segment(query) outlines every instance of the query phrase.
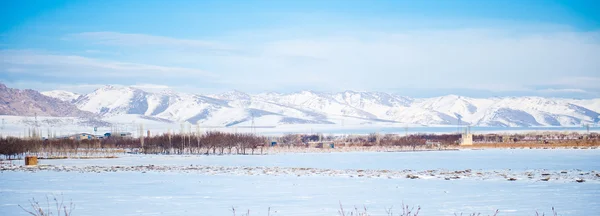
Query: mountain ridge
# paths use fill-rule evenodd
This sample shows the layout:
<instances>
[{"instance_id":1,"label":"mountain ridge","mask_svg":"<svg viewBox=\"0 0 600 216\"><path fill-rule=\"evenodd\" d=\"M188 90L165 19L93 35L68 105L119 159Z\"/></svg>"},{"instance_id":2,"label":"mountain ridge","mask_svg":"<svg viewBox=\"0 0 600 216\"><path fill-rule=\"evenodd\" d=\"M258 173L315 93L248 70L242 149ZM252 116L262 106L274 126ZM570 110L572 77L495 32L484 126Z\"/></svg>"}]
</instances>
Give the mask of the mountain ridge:
<instances>
[{"instance_id":1,"label":"mountain ridge","mask_svg":"<svg viewBox=\"0 0 600 216\"><path fill-rule=\"evenodd\" d=\"M93 113L80 110L76 106L69 102L57 98L44 95L37 91L29 89L22 90L18 89L9 88L0 82L0 115L36 116L37 115L43 116L64 117L94 117Z\"/></svg>"},{"instance_id":2,"label":"mountain ridge","mask_svg":"<svg viewBox=\"0 0 600 216\"><path fill-rule=\"evenodd\" d=\"M450 95L428 98L413 98L382 92L348 91L330 93L311 91L301 91L290 93L270 93L250 94L236 90L212 95L181 93L172 91L155 93L132 87L111 86L107 85L87 94L79 96L70 102L80 109L106 117L130 114L152 117L178 122L186 122L197 124L230 126L249 125L253 120L270 125L301 124L341 124L345 121L359 121L363 124L382 122L429 125L455 125L461 122L466 125L511 127L520 126L576 126L584 124L594 124L600 121L600 99L584 100L561 98L527 97L508 97L474 98L457 95ZM47 94L62 100L69 99L64 95L76 95L61 90L60 94Z\"/></svg>"}]
</instances>

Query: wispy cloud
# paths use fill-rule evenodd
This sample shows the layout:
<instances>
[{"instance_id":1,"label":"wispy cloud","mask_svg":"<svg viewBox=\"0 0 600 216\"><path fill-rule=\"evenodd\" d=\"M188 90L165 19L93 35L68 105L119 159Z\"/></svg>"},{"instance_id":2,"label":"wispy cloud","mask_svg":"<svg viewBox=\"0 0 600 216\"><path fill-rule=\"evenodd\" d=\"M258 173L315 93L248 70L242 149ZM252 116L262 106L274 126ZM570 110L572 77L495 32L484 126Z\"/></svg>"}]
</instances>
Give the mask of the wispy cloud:
<instances>
[{"instance_id":1,"label":"wispy cloud","mask_svg":"<svg viewBox=\"0 0 600 216\"><path fill-rule=\"evenodd\" d=\"M149 84L138 84L130 86L134 88L147 89L166 89L170 88L169 86L165 85Z\"/></svg>"},{"instance_id":2,"label":"wispy cloud","mask_svg":"<svg viewBox=\"0 0 600 216\"><path fill-rule=\"evenodd\" d=\"M549 81L546 83L547 85L564 87L565 86L581 88L600 89L600 73L597 73L598 77L584 76L567 76L556 79Z\"/></svg>"},{"instance_id":3,"label":"wispy cloud","mask_svg":"<svg viewBox=\"0 0 600 216\"><path fill-rule=\"evenodd\" d=\"M248 91L290 91L306 89L322 91L334 91L350 89L374 90L395 89L439 89L442 95L444 89L467 89L497 93L524 92L547 95L557 93L585 94L598 91L600 60L600 32L572 32L568 31L518 32L502 29L473 29L424 30L376 32L358 29L354 32L336 33L325 31L317 35L266 35L263 39L256 30L250 42L244 43L247 36L243 34L225 37L222 41L192 40L140 34L130 34L115 32L89 32L70 35L66 38L81 40L102 46L93 48L99 52L118 50L123 53L119 60L99 59L76 55L52 54L28 51L0 51L0 68L10 73L41 73L48 75L65 77L75 75L95 77L138 77L151 76L177 79L178 85L196 86L199 79L208 78L216 86L201 86L205 88L238 89ZM184 48L191 47L198 49L233 49L228 44L236 44L236 52L230 52L226 55L198 52ZM122 84L151 83L172 85L175 83L162 83L158 80L130 80ZM133 59L140 63L127 62L121 58ZM146 45L160 49L145 49ZM207 69L210 73L196 68Z\"/></svg>"},{"instance_id":4,"label":"wispy cloud","mask_svg":"<svg viewBox=\"0 0 600 216\"><path fill-rule=\"evenodd\" d=\"M0 83L1 82L12 88L25 89L34 89L40 91L61 90L73 92L78 93L88 93L104 86L104 84L90 84L84 83L76 84L54 83L49 82L29 81L9 81L0 79Z\"/></svg>"},{"instance_id":5,"label":"wispy cloud","mask_svg":"<svg viewBox=\"0 0 600 216\"><path fill-rule=\"evenodd\" d=\"M217 50L233 50L232 46L222 43L205 40L182 39L169 37L141 34L137 34L114 32L85 32L81 33L71 34L64 37L67 40L84 40L96 44L120 46L157 46L175 48L173 47L194 48L199 48Z\"/></svg>"},{"instance_id":6,"label":"wispy cloud","mask_svg":"<svg viewBox=\"0 0 600 216\"><path fill-rule=\"evenodd\" d=\"M582 89L558 89L550 88L548 89L544 89L538 90L539 92L546 93L586 93L588 92Z\"/></svg>"},{"instance_id":7,"label":"wispy cloud","mask_svg":"<svg viewBox=\"0 0 600 216\"><path fill-rule=\"evenodd\" d=\"M163 66L106 60L72 55L60 55L34 52L30 51L8 50L2 50L0 53L0 70L3 71L13 73L34 74L58 77L68 77L72 76L83 77L138 77L164 75L168 75L174 77L214 77L214 74L198 69L178 67ZM13 69L18 67L18 70Z\"/></svg>"},{"instance_id":8,"label":"wispy cloud","mask_svg":"<svg viewBox=\"0 0 600 216\"><path fill-rule=\"evenodd\" d=\"M82 52L83 54L100 55L110 55L117 56L122 55L121 53L117 52L106 51L90 49Z\"/></svg>"},{"instance_id":9,"label":"wispy cloud","mask_svg":"<svg viewBox=\"0 0 600 216\"><path fill-rule=\"evenodd\" d=\"M458 29L456 30L428 30L397 32L371 32L357 31L357 33L344 35L332 35L325 32L320 37L301 37L287 36L287 38L273 39L254 45L256 55L246 56L209 57L209 64L220 64L219 69L225 70L233 75L227 77L232 82L250 82L252 77L265 77L260 81L269 83L273 86L303 86L308 89L332 88L339 91L344 88L365 89L390 88L428 88L449 89L453 88L483 90L498 92L525 91L535 92L535 86L546 84L550 80L558 80L564 77L587 77L598 79L597 73L600 62L593 59L600 59L600 32L560 32L522 33L499 29ZM579 87L582 82L574 81L560 87L566 89L587 88ZM586 79L586 83L593 83Z\"/></svg>"}]
</instances>

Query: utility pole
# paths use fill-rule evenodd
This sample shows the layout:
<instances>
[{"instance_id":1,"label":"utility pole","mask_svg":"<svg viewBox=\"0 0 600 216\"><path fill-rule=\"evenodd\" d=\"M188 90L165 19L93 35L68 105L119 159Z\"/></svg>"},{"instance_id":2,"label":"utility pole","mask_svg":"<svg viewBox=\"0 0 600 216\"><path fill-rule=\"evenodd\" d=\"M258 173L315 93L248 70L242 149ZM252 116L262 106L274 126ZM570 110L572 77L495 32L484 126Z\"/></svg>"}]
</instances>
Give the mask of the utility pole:
<instances>
[{"instance_id":1,"label":"utility pole","mask_svg":"<svg viewBox=\"0 0 600 216\"><path fill-rule=\"evenodd\" d=\"M142 151L143 153L144 147L144 133L143 124L140 124L139 132L140 134L140 142Z\"/></svg>"},{"instance_id":2,"label":"utility pole","mask_svg":"<svg viewBox=\"0 0 600 216\"><path fill-rule=\"evenodd\" d=\"M255 135L256 135L255 123L254 118L254 113L252 113L251 122L251 133Z\"/></svg>"},{"instance_id":3,"label":"utility pole","mask_svg":"<svg viewBox=\"0 0 600 216\"><path fill-rule=\"evenodd\" d=\"M457 130L460 134L461 120L462 116L458 115L457 117L458 121Z\"/></svg>"},{"instance_id":4,"label":"utility pole","mask_svg":"<svg viewBox=\"0 0 600 216\"><path fill-rule=\"evenodd\" d=\"M180 136L182 136L182 140L183 139L181 144L183 148L183 151L185 151L185 137L184 132L185 128L183 122L181 122L180 125ZM182 153L181 151L180 154Z\"/></svg>"},{"instance_id":5,"label":"utility pole","mask_svg":"<svg viewBox=\"0 0 600 216\"><path fill-rule=\"evenodd\" d=\"M192 135L193 133L191 129L192 129L192 125L188 122L186 122L186 123L188 127L187 135L188 137L188 146L190 149L190 155L191 153L191 141Z\"/></svg>"},{"instance_id":6,"label":"utility pole","mask_svg":"<svg viewBox=\"0 0 600 216\"><path fill-rule=\"evenodd\" d=\"M35 124L36 129L38 126L38 124L37 113L34 114Z\"/></svg>"},{"instance_id":7,"label":"utility pole","mask_svg":"<svg viewBox=\"0 0 600 216\"><path fill-rule=\"evenodd\" d=\"M35 113L34 116L35 122L33 131L31 137L35 139L41 138L41 134L37 134L39 133L38 129L39 125L37 117L37 113Z\"/></svg>"},{"instance_id":8,"label":"utility pole","mask_svg":"<svg viewBox=\"0 0 600 216\"><path fill-rule=\"evenodd\" d=\"M200 125L197 121L196 137L197 141L197 153L201 152L200 151Z\"/></svg>"},{"instance_id":9,"label":"utility pole","mask_svg":"<svg viewBox=\"0 0 600 216\"><path fill-rule=\"evenodd\" d=\"M6 119L2 118L2 125L0 127L0 137L4 137L3 136L5 125L5 120Z\"/></svg>"},{"instance_id":10,"label":"utility pole","mask_svg":"<svg viewBox=\"0 0 600 216\"><path fill-rule=\"evenodd\" d=\"M319 141L318 139L319 143L322 142L322 134L320 133L318 133L318 137Z\"/></svg>"}]
</instances>

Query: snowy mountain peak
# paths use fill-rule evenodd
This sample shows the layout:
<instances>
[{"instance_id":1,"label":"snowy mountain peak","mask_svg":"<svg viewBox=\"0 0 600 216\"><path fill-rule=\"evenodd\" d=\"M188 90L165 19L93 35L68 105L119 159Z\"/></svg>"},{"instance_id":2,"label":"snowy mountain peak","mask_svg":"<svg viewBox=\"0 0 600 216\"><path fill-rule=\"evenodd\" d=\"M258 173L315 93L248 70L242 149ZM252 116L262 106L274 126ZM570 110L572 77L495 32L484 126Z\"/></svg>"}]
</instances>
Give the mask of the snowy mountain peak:
<instances>
[{"instance_id":1,"label":"snowy mountain peak","mask_svg":"<svg viewBox=\"0 0 600 216\"><path fill-rule=\"evenodd\" d=\"M100 88L96 89L94 92L106 92L113 91L130 92L136 91L140 92L143 92L144 90L130 86L111 85L105 85Z\"/></svg>"},{"instance_id":2,"label":"snowy mountain peak","mask_svg":"<svg viewBox=\"0 0 600 216\"><path fill-rule=\"evenodd\" d=\"M161 90L159 93L159 94L164 95L169 95L173 96L178 94L179 93L172 89L163 89L165 90Z\"/></svg>"},{"instance_id":3,"label":"snowy mountain peak","mask_svg":"<svg viewBox=\"0 0 600 216\"><path fill-rule=\"evenodd\" d=\"M62 101L71 102L79 98L81 95L72 92L60 90L51 90L53 91L48 91L42 92L40 93L46 96L58 99Z\"/></svg>"},{"instance_id":4,"label":"snowy mountain peak","mask_svg":"<svg viewBox=\"0 0 600 216\"><path fill-rule=\"evenodd\" d=\"M111 85L105 85L101 87L100 88L95 90L96 91L106 91L115 89L120 88L125 88L123 87L119 87Z\"/></svg>"},{"instance_id":5,"label":"snowy mountain peak","mask_svg":"<svg viewBox=\"0 0 600 216\"><path fill-rule=\"evenodd\" d=\"M214 126L223 125L227 126L246 125L253 119L263 125L298 124L345 124L349 122L360 122L360 124L391 123L433 125L453 125L459 122L465 125L492 126L560 126L588 124L594 124L600 121L600 99L582 100L535 97L512 97L474 98L457 95L448 95L430 98L411 98L383 92L354 91L350 90L336 93L325 93L305 90L298 92L284 94L272 92L253 95L234 90L215 95L203 95L165 91L157 93L149 92L137 88L106 85L89 94L78 96L76 100L71 100L77 95L59 91L52 91L44 93L72 103L82 110L92 112L108 118L132 114L163 121L199 123Z\"/></svg>"},{"instance_id":6,"label":"snowy mountain peak","mask_svg":"<svg viewBox=\"0 0 600 216\"><path fill-rule=\"evenodd\" d=\"M300 91L296 93L292 93L293 96L293 94L304 95L308 95L306 96L312 95L319 96L323 94L320 93L315 91L307 90L303 90L301 91Z\"/></svg>"},{"instance_id":7,"label":"snowy mountain peak","mask_svg":"<svg viewBox=\"0 0 600 216\"><path fill-rule=\"evenodd\" d=\"M232 91L225 92L214 96L216 98L224 100L250 100L251 98L251 96L250 95L240 91L236 90L232 90Z\"/></svg>"},{"instance_id":8,"label":"snowy mountain peak","mask_svg":"<svg viewBox=\"0 0 600 216\"><path fill-rule=\"evenodd\" d=\"M98 89L93 92L78 98L74 103L76 104L79 109L104 115L109 113L112 114L144 114L144 112L147 107L146 99L147 93L141 90L129 87L124 87L107 85Z\"/></svg>"}]
</instances>

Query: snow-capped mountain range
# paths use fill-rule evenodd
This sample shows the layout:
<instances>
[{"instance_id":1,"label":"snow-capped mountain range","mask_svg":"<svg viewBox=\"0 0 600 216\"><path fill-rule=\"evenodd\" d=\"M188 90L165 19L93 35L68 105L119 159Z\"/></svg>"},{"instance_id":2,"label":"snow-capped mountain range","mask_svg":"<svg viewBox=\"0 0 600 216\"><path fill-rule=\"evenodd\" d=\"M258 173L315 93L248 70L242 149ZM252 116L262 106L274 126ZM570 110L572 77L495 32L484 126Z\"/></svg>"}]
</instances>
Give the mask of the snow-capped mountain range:
<instances>
[{"instance_id":1,"label":"snow-capped mountain range","mask_svg":"<svg viewBox=\"0 0 600 216\"><path fill-rule=\"evenodd\" d=\"M257 125L273 126L289 124L340 124L357 123L361 124L392 123L428 125L456 125L460 121L462 125L485 126L579 126L583 124L597 124L600 120L600 99L577 100L573 99L533 97L510 97L474 98L452 95L430 98L410 98L399 95L379 92L361 92L349 91L334 93L327 93L304 91L286 94L276 93L248 94L237 90L215 95L188 94L169 91L154 93L131 87L104 86L91 93L82 95L64 91L41 92L45 95L71 103L81 110L97 114L103 118L115 118L122 115L137 115L143 118L169 122L188 122L194 124L222 126L237 126L250 125L252 121Z\"/></svg>"},{"instance_id":2,"label":"snow-capped mountain range","mask_svg":"<svg viewBox=\"0 0 600 216\"><path fill-rule=\"evenodd\" d=\"M62 101L68 102L72 102L81 96L81 95L71 92L60 90L52 90L54 91L49 91L41 92L43 95L58 99Z\"/></svg>"}]
</instances>

